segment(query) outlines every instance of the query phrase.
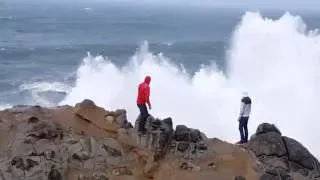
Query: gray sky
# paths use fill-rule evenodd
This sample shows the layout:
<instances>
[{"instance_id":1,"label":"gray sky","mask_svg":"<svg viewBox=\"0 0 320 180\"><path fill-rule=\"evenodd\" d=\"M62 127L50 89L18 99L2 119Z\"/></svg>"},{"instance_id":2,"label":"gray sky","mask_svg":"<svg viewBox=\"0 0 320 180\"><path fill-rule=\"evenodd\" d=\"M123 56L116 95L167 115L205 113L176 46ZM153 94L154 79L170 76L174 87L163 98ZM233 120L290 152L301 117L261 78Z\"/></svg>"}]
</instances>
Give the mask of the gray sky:
<instances>
[{"instance_id":1,"label":"gray sky","mask_svg":"<svg viewBox=\"0 0 320 180\"><path fill-rule=\"evenodd\" d=\"M159 1L163 3L167 3L180 4L182 3L191 5L208 6L216 6L237 7L241 7L241 8L245 7L250 8L273 8L278 9L276 8L285 9L298 9L296 8L305 9L312 9L316 8L320 10L320 0L145 0L143 1L155 2ZM131 1L133 0L129 0L127 1Z\"/></svg>"},{"instance_id":2,"label":"gray sky","mask_svg":"<svg viewBox=\"0 0 320 180\"><path fill-rule=\"evenodd\" d=\"M118 2L122 1L123 2L137 3L154 4L164 5L197 6L202 6L206 7L211 6L215 7L218 6L230 7L253 8L264 8L287 9L316 9L320 10L320 0L95 0L98 1L109 1Z\"/></svg>"},{"instance_id":3,"label":"gray sky","mask_svg":"<svg viewBox=\"0 0 320 180\"><path fill-rule=\"evenodd\" d=\"M29 1L23 0L0 0L0 5L1 2L20 1L26 3L31 1L44 2L52 1L53 2L70 2L68 3L77 2L92 2L96 1L103 2L131 3L140 4L148 4L170 6L176 6L181 7L185 6L214 7L219 7L242 8L255 8L262 9L266 8L270 9L293 10L291 9L312 10L320 10L320 0L27 0Z\"/></svg>"}]
</instances>

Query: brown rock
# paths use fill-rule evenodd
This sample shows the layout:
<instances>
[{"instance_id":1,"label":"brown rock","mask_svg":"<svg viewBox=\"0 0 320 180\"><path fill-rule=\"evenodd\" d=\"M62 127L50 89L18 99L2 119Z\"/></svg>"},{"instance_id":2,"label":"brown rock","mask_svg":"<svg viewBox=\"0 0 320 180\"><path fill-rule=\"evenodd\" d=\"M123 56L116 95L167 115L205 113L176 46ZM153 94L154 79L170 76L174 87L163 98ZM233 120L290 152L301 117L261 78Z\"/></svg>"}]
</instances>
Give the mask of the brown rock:
<instances>
[{"instance_id":1,"label":"brown rock","mask_svg":"<svg viewBox=\"0 0 320 180\"><path fill-rule=\"evenodd\" d=\"M237 179L256 180L260 178L283 178L297 177L302 180L319 179L319 164L311 154L295 141L286 139L284 145L289 146L294 146L289 153L287 149L283 150L281 140L284 138L271 127L264 125L254 137L249 148L245 146L239 146L216 139L209 139L199 131L181 126L179 132L175 133L172 126L173 122L172 118L161 119L150 117L147 124L148 133L140 138L135 129L127 128L128 122L126 122L125 110L106 111L88 99L74 106L64 106L53 108L44 108L36 106L21 106L4 111L0 111L0 157L0 179L29 180L41 179L56 180L72 180L76 179L87 180L144 180L149 179L160 180L165 179L201 180L208 179L212 180ZM313 169L303 167L309 164L310 157L314 160Z\"/></svg>"},{"instance_id":2,"label":"brown rock","mask_svg":"<svg viewBox=\"0 0 320 180\"><path fill-rule=\"evenodd\" d=\"M86 100L81 103L76 105L75 111L75 115L80 119L75 123L80 122L81 122L84 126L88 126L90 124L96 128L94 129L100 129L106 131L110 133L115 133L116 135L117 130L119 127L115 124L111 123L115 120L111 117L113 116L108 116L108 112L103 109L104 108L98 107L95 104L89 100ZM105 119L106 116L109 119ZM84 124L88 123L87 124L87 125ZM85 121L83 122L80 121Z\"/></svg>"}]
</instances>

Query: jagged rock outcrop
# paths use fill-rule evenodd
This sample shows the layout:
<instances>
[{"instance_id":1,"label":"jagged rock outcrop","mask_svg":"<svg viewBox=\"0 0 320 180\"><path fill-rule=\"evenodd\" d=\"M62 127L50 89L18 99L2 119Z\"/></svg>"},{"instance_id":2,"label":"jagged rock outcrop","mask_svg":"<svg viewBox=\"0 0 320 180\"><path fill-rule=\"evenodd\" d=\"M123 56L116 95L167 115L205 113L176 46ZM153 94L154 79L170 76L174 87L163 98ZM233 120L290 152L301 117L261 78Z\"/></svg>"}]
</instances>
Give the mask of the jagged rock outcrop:
<instances>
[{"instance_id":1,"label":"jagged rock outcrop","mask_svg":"<svg viewBox=\"0 0 320 180\"><path fill-rule=\"evenodd\" d=\"M86 100L81 103L77 104L75 108L65 107L63 109L47 109L36 106L19 106L5 111L1 113L0 131L10 131L4 142L0 143L1 146L7 146L7 149L1 151L0 162L0 179L50 179L54 180L65 179L74 179L90 177L94 175L103 178L108 179L109 175L104 175L110 167L123 166L127 160L124 156L124 151L122 147L113 137L117 137L117 131L120 127L125 128L129 128L124 109L113 112L109 112L97 106L90 100ZM66 113L63 117L68 119L61 120L59 115ZM94 134L98 137L88 135L88 134ZM69 128L63 125L71 125ZM59 110L59 114L55 113Z\"/></svg>"},{"instance_id":2,"label":"jagged rock outcrop","mask_svg":"<svg viewBox=\"0 0 320 180\"><path fill-rule=\"evenodd\" d=\"M207 138L203 136L201 132L197 129L195 129L189 128L184 125L177 125L174 134L174 138L172 144L172 146L174 149L175 154L183 154L185 158L189 159L193 159L198 156L202 153L207 150L207 144L204 142L208 139Z\"/></svg>"},{"instance_id":3,"label":"jagged rock outcrop","mask_svg":"<svg viewBox=\"0 0 320 180\"><path fill-rule=\"evenodd\" d=\"M105 173L108 167L119 166L126 161L123 154L123 150L118 142L110 138L99 139L79 134L75 134L52 122L38 119L33 117L28 120L19 122L16 128L15 136L9 144L9 148L1 158L0 168L3 179L42 179L61 180L68 176L72 179L82 176L90 176L82 174L82 172L89 171L93 173ZM73 171L83 171L74 175L69 174Z\"/></svg>"},{"instance_id":4,"label":"jagged rock outcrop","mask_svg":"<svg viewBox=\"0 0 320 180\"><path fill-rule=\"evenodd\" d=\"M127 119L125 110L108 111L98 106L91 100L85 100L74 107L68 106L63 106L51 108L43 108L39 106L18 106L0 112L0 180L36 180L40 179L55 180L111 180L122 179L126 180L169 179L200 180L204 179L217 180L231 179L242 180L277 180L292 179L304 180L319 179L319 163L306 148L293 139L283 136L276 126L265 123L260 125L248 144L243 146L234 145L220 140L207 138L200 130L190 128L183 125L177 125L173 128L173 118L160 119L150 116L146 122L147 133L140 137L136 130ZM138 117L135 126L140 122Z\"/></svg>"},{"instance_id":5,"label":"jagged rock outcrop","mask_svg":"<svg viewBox=\"0 0 320 180\"><path fill-rule=\"evenodd\" d=\"M145 136L146 140L146 144L145 144L147 148L154 151L155 153L155 159L161 158L166 152L168 149L172 140L174 131L172 125L173 125L172 120L169 116L168 118L162 120L160 119L154 118L153 116L149 116L146 122L145 126L147 130L147 132ZM137 130L139 122L140 122L140 116L138 116L138 117L135 124L136 130Z\"/></svg>"},{"instance_id":6,"label":"jagged rock outcrop","mask_svg":"<svg viewBox=\"0 0 320 180\"><path fill-rule=\"evenodd\" d=\"M75 109L75 116L76 116L80 119L87 122L91 125L97 127L95 128L100 128L111 133L116 133L118 128L132 128L132 124L128 122L126 118L126 111L124 110L118 110L114 112L109 112L104 110L103 108L96 106L94 102L86 99L83 102L76 104Z\"/></svg>"},{"instance_id":7,"label":"jagged rock outcrop","mask_svg":"<svg viewBox=\"0 0 320 180\"><path fill-rule=\"evenodd\" d=\"M269 179L280 179L278 180L295 179L294 176L299 176L299 179L317 179L320 173L318 160L299 142L291 138L284 136L282 136L280 130L273 124L264 123L258 126L256 133L251 137L248 145L249 149L253 151L263 164L265 169L263 174L260 179L262 180Z\"/></svg>"}]
</instances>

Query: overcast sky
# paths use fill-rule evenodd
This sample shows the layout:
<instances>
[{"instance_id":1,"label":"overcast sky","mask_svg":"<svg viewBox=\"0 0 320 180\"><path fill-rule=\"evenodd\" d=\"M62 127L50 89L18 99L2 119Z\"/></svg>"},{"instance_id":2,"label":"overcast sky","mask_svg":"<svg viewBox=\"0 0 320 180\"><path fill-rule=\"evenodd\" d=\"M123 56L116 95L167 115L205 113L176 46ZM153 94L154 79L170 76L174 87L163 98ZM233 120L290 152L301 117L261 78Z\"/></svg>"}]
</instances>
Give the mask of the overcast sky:
<instances>
[{"instance_id":1,"label":"overcast sky","mask_svg":"<svg viewBox=\"0 0 320 180\"><path fill-rule=\"evenodd\" d=\"M320 0L96 0L99 1L117 1L141 3L148 3L168 5L168 4L177 5L185 5L210 6L215 6L236 7L246 8L244 7L252 8L250 7L257 8L272 8L279 9L277 8L284 9L319 9L320 11Z\"/></svg>"},{"instance_id":2,"label":"overcast sky","mask_svg":"<svg viewBox=\"0 0 320 180\"><path fill-rule=\"evenodd\" d=\"M16 2L20 1L26 3L31 1L46 2L50 1L55 2L68 2L70 3L75 2L86 1L90 3L95 1L104 2L115 2L119 3L119 2L123 3L148 4L174 6L182 7L185 6L221 7L240 8L261 8L289 10L291 9L314 10L320 10L320 0L4 0L0 0L1 5L1 1L4 2L16 1Z\"/></svg>"},{"instance_id":3,"label":"overcast sky","mask_svg":"<svg viewBox=\"0 0 320 180\"><path fill-rule=\"evenodd\" d=\"M252 7L261 8L265 7L270 8L294 8L294 9L298 8L307 9L316 8L320 9L320 0L164 0L162 1L166 1L174 3L182 3L199 5L210 6L219 6L240 7ZM145 0L148 1L159 1L157 0Z\"/></svg>"}]
</instances>

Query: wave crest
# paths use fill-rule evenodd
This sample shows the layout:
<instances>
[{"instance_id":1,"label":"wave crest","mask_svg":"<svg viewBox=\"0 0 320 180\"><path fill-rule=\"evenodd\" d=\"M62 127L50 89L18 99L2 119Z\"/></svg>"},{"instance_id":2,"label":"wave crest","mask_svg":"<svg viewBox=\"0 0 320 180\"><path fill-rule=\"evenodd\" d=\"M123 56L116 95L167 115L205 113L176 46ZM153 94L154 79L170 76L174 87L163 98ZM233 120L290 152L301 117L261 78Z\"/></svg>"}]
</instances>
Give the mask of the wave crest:
<instances>
[{"instance_id":1,"label":"wave crest","mask_svg":"<svg viewBox=\"0 0 320 180\"><path fill-rule=\"evenodd\" d=\"M92 99L99 105L108 109L127 108L129 120L133 122L138 114L138 110L135 103L137 91L137 84L142 81L145 75L150 74L152 78L151 87L151 100L153 104L152 114L159 117L172 116L175 124L183 124L200 129L209 135L231 141L237 141L239 138L237 118L240 106L241 91L248 91L253 100L253 113L249 121L249 127L251 134L259 123L265 121L274 123L282 129L284 134L299 140L316 153L320 146L312 143L320 138L315 132L320 118L317 107L319 107L320 97L318 93L320 89L319 52L320 37L316 30L308 32L306 26L300 17L286 13L281 18L274 20L262 17L259 13L248 12L243 16L241 21L235 29L232 37L231 46L228 52L228 75L217 69L213 62L211 66L204 66L193 75L188 74L182 66L175 65L170 59L162 54L154 54L148 50L148 42L143 42L125 66L118 67L106 57L88 55L78 69L76 83L64 100L59 104L68 104L72 105L86 98Z\"/></svg>"}]
</instances>

